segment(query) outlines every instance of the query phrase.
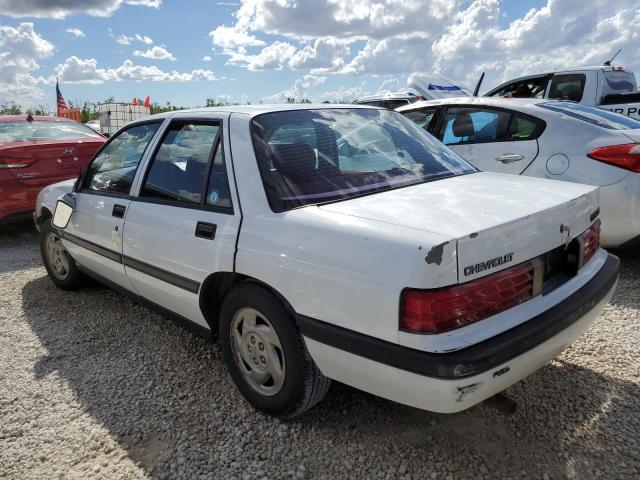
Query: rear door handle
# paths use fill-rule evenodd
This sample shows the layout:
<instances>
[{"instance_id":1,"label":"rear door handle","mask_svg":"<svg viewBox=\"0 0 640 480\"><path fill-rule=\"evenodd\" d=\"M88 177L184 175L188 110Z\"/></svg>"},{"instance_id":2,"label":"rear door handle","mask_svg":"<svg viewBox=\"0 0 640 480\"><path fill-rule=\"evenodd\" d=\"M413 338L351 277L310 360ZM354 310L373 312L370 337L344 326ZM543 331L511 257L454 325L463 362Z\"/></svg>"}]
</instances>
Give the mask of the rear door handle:
<instances>
[{"instance_id":1,"label":"rear door handle","mask_svg":"<svg viewBox=\"0 0 640 480\"><path fill-rule=\"evenodd\" d=\"M124 218L126 207L123 205L115 204L112 211L112 216L118 218Z\"/></svg>"},{"instance_id":2,"label":"rear door handle","mask_svg":"<svg viewBox=\"0 0 640 480\"><path fill-rule=\"evenodd\" d=\"M214 224L203 222L198 222L196 227L195 234L196 237L212 240L216 237L215 236L217 226Z\"/></svg>"},{"instance_id":3,"label":"rear door handle","mask_svg":"<svg viewBox=\"0 0 640 480\"><path fill-rule=\"evenodd\" d=\"M511 163L517 161L523 160L524 156L517 154L504 154L495 158L496 161L499 161L505 164Z\"/></svg>"}]
</instances>

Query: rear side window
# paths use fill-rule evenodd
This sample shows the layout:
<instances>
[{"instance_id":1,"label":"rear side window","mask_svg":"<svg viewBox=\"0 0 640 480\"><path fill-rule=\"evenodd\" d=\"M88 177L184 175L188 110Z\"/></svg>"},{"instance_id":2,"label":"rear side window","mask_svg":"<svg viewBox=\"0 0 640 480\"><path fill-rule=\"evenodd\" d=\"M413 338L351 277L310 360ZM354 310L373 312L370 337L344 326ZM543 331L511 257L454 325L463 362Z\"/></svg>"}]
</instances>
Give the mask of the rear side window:
<instances>
[{"instance_id":1,"label":"rear side window","mask_svg":"<svg viewBox=\"0 0 640 480\"><path fill-rule=\"evenodd\" d=\"M640 122L629 117L598 108L591 107L573 102L543 102L536 106L564 114L584 122L603 128L615 130L640 129Z\"/></svg>"},{"instance_id":2,"label":"rear side window","mask_svg":"<svg viewBox=\"0 0 640 480\"><path fill-rule=\"evenodd\" d=\"M543 98L548 84L549 78L548 76L542 76L513 82L487 95L488 96L515 98Z\"/></svg>"},{"instance_id":3,"label":"rear side window","mask_svg":"<svg viewBox=\"0 0 640 480\"><path fill-rule=\"evenodd\" d=\"M160 124L159 122L137 125L127 128L117 133L92 161L86 175L85 188L92 191L128 195L139 163L149 143L155 134Z\"/></svg>"},{"instance_id":4,"label":"rear side window","mask_svg":"<svg viewBox=\"0 0 640 480\"><path fill-rule=\"evenodd\" d=\"M435 114L436 110L435 108L422 108L420 109L414 110L406 112L402 112L404 116L411 120L417 125L422 128L426 131L428 131L429 126L432 121Z\"/></svg>"},{"instance_id":5,"label":"rear side window","mask_svg":"<svg viewBox=\"0 0 640 480\"><path fill-rule=\"evenodd\" d=\"M505 110L473 108L469 107L454 107L448 108L443 122L441 126L439 136L446 145L486 143L508 141L532 140L538 137L544 128L544 122L526 115Z\"/></svg>"},{"instance_id":6,"label":"rear side window","mask_svg":"<svg viewBox=\"0 0 640 480\"><path fill-rule=\"evenodd\" d=\"M550 87L549 98L579 102L582 98L586 80L586 76L583 74L558 74L553 76Z\"/></svg>"},{"instance_id":7,"label":"rear side window","mask_svg":"<svg viewBox=\"0 0 640 480\"><path fill-rule=\"evenodd\" d=\"M610 95L635 92L637 88L635 76L634 73L622 71L605 71L604 74L603 97Z\"/></svg>"},{"instance_id":8,"label":"rear side window","mask_svg":"<svg viewBox=\"0 0 640 480\"><path fill-rule=\"evenodd\" d=\"M189 204L201 204L210 158L219 133L220 126L218 124L175 121L170 125L153 159L140 194L141 197L152 198Z\"/></svg>"}]
</instances>

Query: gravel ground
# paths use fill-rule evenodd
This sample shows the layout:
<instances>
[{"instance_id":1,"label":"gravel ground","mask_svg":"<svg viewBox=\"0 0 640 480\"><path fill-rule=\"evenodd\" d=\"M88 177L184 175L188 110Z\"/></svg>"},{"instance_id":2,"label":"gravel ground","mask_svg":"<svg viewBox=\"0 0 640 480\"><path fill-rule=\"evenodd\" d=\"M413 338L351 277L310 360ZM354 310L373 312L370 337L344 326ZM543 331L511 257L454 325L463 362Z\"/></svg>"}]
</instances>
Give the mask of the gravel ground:
<instances>
[{"instance_id":1,"label":"gravel ground","mask_svg":"<svg viewBox=\"0 0 640 480\"><path fill-rule=\"evenodd\" d=\"M335 383L324 401L303 417L286 424L252 411L231 384L223 365L219 348L157 314L97 285L73 294L57 290L47 278L38 253L36 237L28 224L0 232L0 478L238 478L414 479L575 478L640 478L640 254L630 250L619 252L623 260L623 274L616 296L587 334L554 362L493 400L456 415L433 414L396 404ZM517 403L515 414L503 413L509 403L505 397Z\"/></svg>"}]
</instances>

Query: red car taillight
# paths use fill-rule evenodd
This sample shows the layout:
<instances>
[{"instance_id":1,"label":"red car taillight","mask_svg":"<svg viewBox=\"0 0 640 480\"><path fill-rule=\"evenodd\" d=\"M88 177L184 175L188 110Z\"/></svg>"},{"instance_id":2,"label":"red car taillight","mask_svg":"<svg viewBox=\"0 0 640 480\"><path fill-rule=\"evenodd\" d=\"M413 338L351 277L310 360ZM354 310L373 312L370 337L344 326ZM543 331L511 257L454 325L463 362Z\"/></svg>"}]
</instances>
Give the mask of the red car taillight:
<instances>
[{"instance_id":1,"label":"red car taillight","mask_svg":"<svg viewBox=\"0 0 640 480\"><path fill-rule=\"evenodd\" d=\"M511 268L462 284L438 290L428 290L406 289L402 292L400 329L413 333L441 333L465 326L513 307L540 293L535 289L536 261L529 261Z\"/></svg>"},{"instance_id":2,"label":"red car taillight","mask_svg":"<svg viewBox=\"0 0 640 480\"><path fill-rule=\"evenodd\" d=\"M640 144L625 144L596 148L586 155L593 159L625 169L635 172L640 172Z\"/></svg>"},{"instance_id":3,"label":"red car taillight","mask_svg":"<svg viewBox=\"0 0 640 480\"><path fill-rule=\"evenodd\" d=\"M601 222L599 218L584 232L579 237L582 244L583 245L580 266L582 266L592 258L599 248L599 243L601 227Z\"/></svg>"}]
</instances>

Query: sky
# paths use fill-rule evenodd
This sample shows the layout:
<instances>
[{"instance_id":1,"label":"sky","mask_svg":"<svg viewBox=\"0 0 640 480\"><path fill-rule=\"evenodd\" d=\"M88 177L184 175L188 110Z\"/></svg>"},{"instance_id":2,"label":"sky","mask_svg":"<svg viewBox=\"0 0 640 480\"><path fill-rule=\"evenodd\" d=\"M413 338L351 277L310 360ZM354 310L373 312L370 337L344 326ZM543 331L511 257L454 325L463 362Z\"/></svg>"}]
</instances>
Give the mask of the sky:
<instances>
[{"instance_id":1,"label":"sky","mask_svg":"<svg viewBox=\"0 0 640 480\"><path fill-rule=\"evenodd\" d=\"M554 69L601 64L621 48L615 64L640 72L640 3L636 0L175 0L0 0L0 104L14 101L26 107L41 105L54 109L56 76L65 99L77 103L102 101L111 96L120 102L150 96L152 101L188 107L204 105L208 97L224 102L281 103L288 97L318 101L350 101L362 95L405 89L411 73L436 73L473 87L482 72L487 73L481 92L511 78Z\"/></svg>"}]
</instances>

